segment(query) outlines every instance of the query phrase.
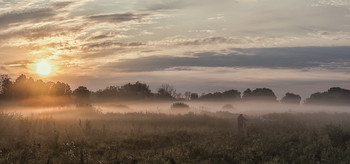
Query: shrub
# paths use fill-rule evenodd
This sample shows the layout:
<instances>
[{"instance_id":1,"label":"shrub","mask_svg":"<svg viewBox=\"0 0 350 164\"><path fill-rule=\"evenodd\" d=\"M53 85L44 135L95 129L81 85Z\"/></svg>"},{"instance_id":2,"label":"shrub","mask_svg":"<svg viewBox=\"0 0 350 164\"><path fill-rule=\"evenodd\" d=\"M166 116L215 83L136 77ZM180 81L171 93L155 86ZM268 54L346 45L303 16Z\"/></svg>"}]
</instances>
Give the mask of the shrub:
<instances>
[{"instance_id":1,"label":"shrub","mask_svg":"<svg viewBox=\"0 0 350 164\"><path fill-rule=\"evenodd\" d=\"M178 103L173 103L171 107L171 109L189 109L190 108L189 105L186 104L181 102L176 102Z\"/></svg>"},{"instance_id":2,"label":"shrub","mask_svg":"<svg viewBox=\"0 0 350 164\"><path fill-rule=\"evenodd\" d=\"M229 110L236 109L232 106L234 105L228 104L225 105L221 108L224 110Z\"/></svg>"}]
</instances>

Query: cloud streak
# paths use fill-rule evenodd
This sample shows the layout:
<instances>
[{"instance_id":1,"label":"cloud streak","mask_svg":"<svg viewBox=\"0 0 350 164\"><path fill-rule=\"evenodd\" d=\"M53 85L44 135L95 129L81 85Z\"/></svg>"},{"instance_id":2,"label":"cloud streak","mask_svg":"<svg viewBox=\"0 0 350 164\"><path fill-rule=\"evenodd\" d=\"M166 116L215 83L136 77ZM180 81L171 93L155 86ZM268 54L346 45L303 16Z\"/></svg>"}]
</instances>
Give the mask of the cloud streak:
<instances>
[{"instance_id":1,"label":"cloud streak","mask_svg":"<svg viewBox=\"0 0 350 164\"><path fill-rule=\"evenodd\" d=\"M123 13L121 14L115 14L103 15L99 15L89 16L88 19L99 22L117 23L125 22L135 20L141 21L140 20L143 18L149 15L150 14L141 14L127 13Z\"/></svg>"},{"instance_id":2,"label":"cloud streak","mask_svg":"<svg viewBox=\"0 0 350 164\"><path fill-rule=\"evenodd\" d=\"M190 56L186 57L162 56L156 56L142 57L134 59L125 59L105 65L103 68L107 68L113 70L135 72L146 71L159 71L177 67L233 67L240 68L238 67L255 68L272 68L279 69L277 68L298 69L305 69L319 67L329 69L344 68L350 68L350 57L348 54L350 47L299 47L294 48L266 48L244 49L231 49L238 52L226 54L222 54L214 52L196 53Z\"/></svg>"},{"instance_id":3,"label":"cloud streak","mask_svg":"<svg viewBox=\"0 0 350 164\"><path fill-rule=\"evenodd\" d=\"M52 8L40 8L42 9L37 9L26 11L16 11L0 15L0 28L3 27L5 27L14 23L33 22L41 21L52 17L56 14Z\"/></svg>"}]
</instances>

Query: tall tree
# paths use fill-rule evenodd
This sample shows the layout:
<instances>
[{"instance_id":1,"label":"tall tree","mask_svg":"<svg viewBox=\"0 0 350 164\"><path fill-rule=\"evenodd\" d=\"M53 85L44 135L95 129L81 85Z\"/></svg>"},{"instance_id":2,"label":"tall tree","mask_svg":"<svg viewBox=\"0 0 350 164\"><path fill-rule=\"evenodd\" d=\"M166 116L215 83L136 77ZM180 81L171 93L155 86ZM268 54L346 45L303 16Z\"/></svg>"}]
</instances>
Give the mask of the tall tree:
<instances>
[{"instance_id":1,"label":"tall tree","mask_svg":"<svg viewBox=\"0 0 350 164\"><path fill-rule=\"evenodd\" d=\"M293 93L286 93L286 94L281 100L282 103L291 104L300 104L301 98L301 96Z\"/></svg>"},{"instance_id":2,"label":"tall tree","mask_svg":"<svg viewBox=\"0 0 350 164\"><path fill-rule=\"evenodd\" d=\"M3 99L9 99L11 95L9 94L11 94L10 89L11 89L12 83L8 75L0 75L0 98Z\"/></svg>"}]
</instances>

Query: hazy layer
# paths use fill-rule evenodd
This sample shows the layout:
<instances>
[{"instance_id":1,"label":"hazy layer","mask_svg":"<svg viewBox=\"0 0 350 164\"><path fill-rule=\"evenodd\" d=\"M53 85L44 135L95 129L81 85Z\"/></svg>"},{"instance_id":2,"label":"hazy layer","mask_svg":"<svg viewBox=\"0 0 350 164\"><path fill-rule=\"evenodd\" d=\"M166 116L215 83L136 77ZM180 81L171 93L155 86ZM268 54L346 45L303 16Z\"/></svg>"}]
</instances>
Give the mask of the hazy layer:
<instances>
[{"instance_id":1,"label":"hazy layer","mask_svg":"<svg viewBox=\"0 0 350 164\"><path fill-rule=\"evenodd\" d=\"M242 113L248 115L261 115L269 113L312 113L317 112L336 113L349 112L349 108L344 106L326 106L304 105L289 105L277 103L245 102L247 103L219 102L195 102L184 102L190 106L190 109L171 109L171 105L175 102L126 102L104 103L97 103L83 107L86 108L93 109L103 113L154 113L175 114L192 112L196 114L203 114L214 113L220 111L224 111L236 114ZM27 115L45 113L52 113L63 112L69 114L71 110L80 109L74 105L68 105L56 107L33 107L10 105L12 106L1 106L0 109L2 112L9 113L19 113L23 115ZM229 108L223 107L229 105Z\"/></svg>"}]
</instances>

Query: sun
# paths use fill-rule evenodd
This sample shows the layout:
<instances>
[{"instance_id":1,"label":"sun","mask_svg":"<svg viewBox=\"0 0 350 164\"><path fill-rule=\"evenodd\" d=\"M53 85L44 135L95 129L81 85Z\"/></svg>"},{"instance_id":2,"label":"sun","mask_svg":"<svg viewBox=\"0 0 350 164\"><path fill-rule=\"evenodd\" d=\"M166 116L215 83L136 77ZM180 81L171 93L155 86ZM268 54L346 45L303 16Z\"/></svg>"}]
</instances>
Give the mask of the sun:
<instances>
[{"instance_id":1,"label":"sun","mask_svg":"<svg viewBox=\"0 0 350 164\"><path fill-rule=\"evenodd\" d=\"M51 74L52 70L52 65L49 61L45 59L42 59L38 61L35 66L36 70L36 74L37 73L41 75L47 76Z\"/></svg>"}]
</instances>

